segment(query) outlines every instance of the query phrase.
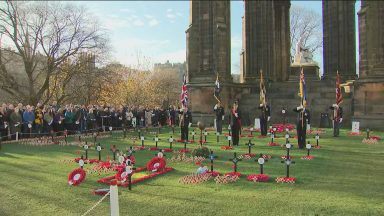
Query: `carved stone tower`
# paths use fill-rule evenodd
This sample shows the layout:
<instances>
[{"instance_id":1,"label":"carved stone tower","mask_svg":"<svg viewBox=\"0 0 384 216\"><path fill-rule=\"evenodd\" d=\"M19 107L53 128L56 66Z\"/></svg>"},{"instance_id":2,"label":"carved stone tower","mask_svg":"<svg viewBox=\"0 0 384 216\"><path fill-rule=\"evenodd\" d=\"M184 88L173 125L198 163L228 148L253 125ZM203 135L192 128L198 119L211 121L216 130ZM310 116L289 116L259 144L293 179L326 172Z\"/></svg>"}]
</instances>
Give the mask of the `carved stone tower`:
<instances>
[{"instance_id":1,"label":"carved stone tower","mask_svg":"<svg viewBox=\"0 0 384 216\"><path fill-rule=\"evenodd\" d=\"M335 77L337 70L342 74L344 80L349 79L356 79L356 56L355 17L355 1L332 1L322 0L323 8L323 63L324 67L323 69L325 77Z\"/></svg>"},{"instance_id":2,"label":"carved stone tower","mask_svg":"<svg viewBox=\"0 0 384 216\"><path fill-rule=\"evenodd\" d=\"M187 73L190 84L209 82L213 83L216 78L216 73L218 73L221 80L226 81L231 80L230 50L231 48L230 44L231 40L230 33L230 1L194 1L190 1L190 25L186 32L187 42Z\"/></svg>"}]
</instances>

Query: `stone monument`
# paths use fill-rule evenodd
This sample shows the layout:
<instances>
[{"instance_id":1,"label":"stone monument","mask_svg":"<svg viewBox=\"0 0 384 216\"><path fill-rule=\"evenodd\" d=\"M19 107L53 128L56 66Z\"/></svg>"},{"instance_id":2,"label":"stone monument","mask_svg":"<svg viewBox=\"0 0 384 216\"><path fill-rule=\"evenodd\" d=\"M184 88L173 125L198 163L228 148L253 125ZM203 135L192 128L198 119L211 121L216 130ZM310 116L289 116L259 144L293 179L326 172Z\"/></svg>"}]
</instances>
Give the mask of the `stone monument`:
<instances>
[{"instance_id":1,"label":"stone monument","mask_svg":"<svg viewBox=\"0 0 384 216\"><path fill-rule=\"evenodd\" d=\"M296 45L296 50L294 58L294 61L291 66L291 70L290 79L295 79L296 81L299 76L301 69L302 68L303 68L305 75L306 79L310 79L315 80L320 78L319 72L319 68L318 63L313 60L313 55L309 48L304 46L303 42L304 38L302 35Z\"/></svg>"}]
</instances>

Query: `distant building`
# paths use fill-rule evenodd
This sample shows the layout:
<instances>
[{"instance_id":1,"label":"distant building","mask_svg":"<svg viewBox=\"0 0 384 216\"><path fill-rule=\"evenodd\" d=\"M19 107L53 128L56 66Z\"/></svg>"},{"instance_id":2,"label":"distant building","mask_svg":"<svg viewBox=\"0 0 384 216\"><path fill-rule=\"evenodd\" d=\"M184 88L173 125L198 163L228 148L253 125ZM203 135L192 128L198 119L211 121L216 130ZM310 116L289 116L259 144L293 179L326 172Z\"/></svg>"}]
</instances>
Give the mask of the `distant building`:
<instances>
[{"instance_id":1,"label":"distant building","mask_svg":"<svg viewBox=\"0 0 384 216\"><path fill-rule=\"evenodd\" d=\"M182 63L170 63L168 59L165 63L155 63L154 66L154 71L155 73L163 71L175 71L179 74L179 78L181 82L183 79L184 74L186 74L186 62Z\"/></svg>"}]
</instances>

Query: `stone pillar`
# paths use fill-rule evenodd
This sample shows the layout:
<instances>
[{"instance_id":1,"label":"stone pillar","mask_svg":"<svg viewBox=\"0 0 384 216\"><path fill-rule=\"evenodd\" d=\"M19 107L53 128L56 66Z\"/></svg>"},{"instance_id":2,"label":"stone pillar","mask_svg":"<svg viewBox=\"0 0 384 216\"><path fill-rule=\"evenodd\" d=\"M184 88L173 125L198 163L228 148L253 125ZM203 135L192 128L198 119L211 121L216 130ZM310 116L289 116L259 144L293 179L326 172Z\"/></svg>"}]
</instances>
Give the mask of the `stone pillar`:
<instances>
[{"instance_id":1,"label":"stone pillar","mask_svg":"<svg viewBox=\"0 0 384 216\"><path fill-rule=\"evenodd\" d=\"M362 5L361 9L358 13L359 21L359 60L360 78L354 85L354 101L353 105L354 111L354 119L360 122L362 128L373 128L382 129L384 120L384 36L384 3L381 1L362 1Z\"/></svg>"},{"instance_id":2,"label":"stone pillar","mask_svg":"<svg viewBox=\"0 0 384 216\"><path fill-rule=\"evenodd\" d=\"M275 40L276 38L275 45L276 56L275 69L275 77L273 80L281 81L285 81L289 79L290 63L290 5L290 1L274 1L275 26Z\"/></svg>"},{"instance_id":3,"label":"stone pillar","mask_svg":"<svg viewBox=\"0 0 384 216\"><path fill-rule=\"evenodd\" d=\"M242 39L245 40L244 55L243 79L247 83L255 82L259 77L260 68L261 68L266 79L276 80L275 62L276 58L275 45L275 27L274 23L275 17L274 12L273 1L257 1L245 0L244 29L245 38Z\"/></svg>"},{"instance_id":4,"label":"stone pillar","mask_svg":"<svg viewBox=\"0 0 384 216\"><path fill-rule=\"evenodd\" d=\"M359 20L359 62L360 78L373 78L377 77L382 78L384 75L384 20L384 3L380 1L362 1L362 7L358 14Z\"/></svg>"},{"instance_id":5,"label":"stone pillar","mask_svg":"<svg viewBox=\"0 0 384 216\"><path fill-rule=\"evenodd\" d=\"M217 102L213 96L214 90L214 85L217 73L219 74L219 78L222 90L221 95L221 100L223 105L227 107L230 95L229 93L229 86L232 82L230 59L231 53L230 8L230 0L218 1L204 1L192 0L190 3L190 23L189 27L186 31L187 49L187 76L188 78L189 104L193 116L199 118L193 118L194 122L200 119L208 123L213 123L213 107Z\"/></svg>"},{"instance_id":6,"label":"stone pillar","mask_svg":"<svg viewBox=\"0 0 384 216\"><path fill-rule=\"evenodd\" d=\"M355 1L331 1L323 0L322 4L323 6L323 65L324 63L323 72L325 77L335 77L337 70L341 73L344 79L356 79L356 59L355 54L356 50L355 43L356 39L355 34Z\"/></svg>"},{"instance_id":7,"label":"stone pillar","mask_svg":"<svg viewBox=\"0 0 384 216\"><path fill-rule=\"evenodd\" d=\"M187 72L189 83L213 82L216 78L216 73L219 73L220 80L231 81L230 64L230 1L198 1L192 0L190 3L190 25L186 32L187 42Z\"/></svg>"}]
</instances>

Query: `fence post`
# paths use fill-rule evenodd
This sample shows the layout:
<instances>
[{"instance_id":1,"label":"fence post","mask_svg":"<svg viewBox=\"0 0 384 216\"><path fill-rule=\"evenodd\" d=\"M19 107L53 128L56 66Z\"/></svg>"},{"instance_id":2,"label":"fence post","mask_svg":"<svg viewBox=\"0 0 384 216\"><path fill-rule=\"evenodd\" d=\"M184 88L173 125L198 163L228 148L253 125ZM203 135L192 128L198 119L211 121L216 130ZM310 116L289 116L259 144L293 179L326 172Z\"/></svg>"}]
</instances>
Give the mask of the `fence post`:
<instances>
[{"instance_id":1,"label":"fence post","mask_svg":"<svg viewBox=\"0 0 384 216\"><path fill-rule=\"evenodd\" d=\"M17 131L16 133L16 141L18 141L19 137L19 133Z\"/></svg>"},{"instance_id":2,"label":"fence post","mask_svg":"<svg viewBox=\"0 0 384 216\"><path fill-rule=\"evenodd\" d=\"M111 216L119 216L119 210L118 193L118 186L116 185L111 185L110 188L110 208Z\"/></svg>"}]
</instances>

